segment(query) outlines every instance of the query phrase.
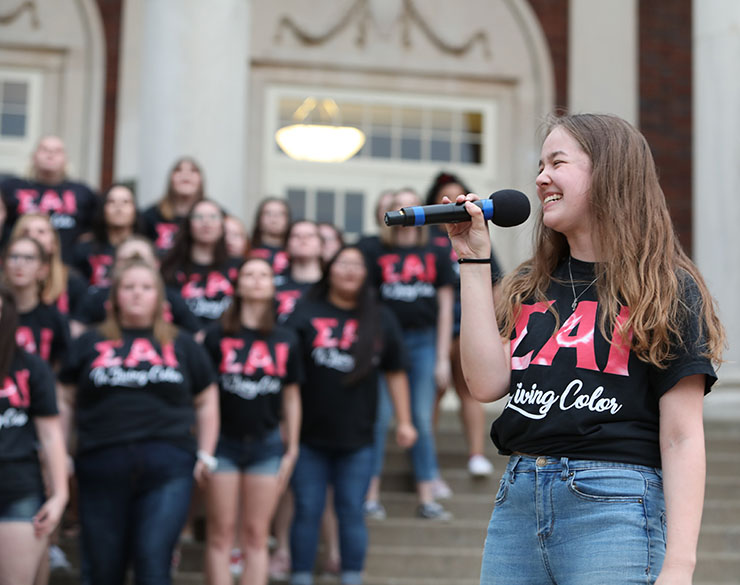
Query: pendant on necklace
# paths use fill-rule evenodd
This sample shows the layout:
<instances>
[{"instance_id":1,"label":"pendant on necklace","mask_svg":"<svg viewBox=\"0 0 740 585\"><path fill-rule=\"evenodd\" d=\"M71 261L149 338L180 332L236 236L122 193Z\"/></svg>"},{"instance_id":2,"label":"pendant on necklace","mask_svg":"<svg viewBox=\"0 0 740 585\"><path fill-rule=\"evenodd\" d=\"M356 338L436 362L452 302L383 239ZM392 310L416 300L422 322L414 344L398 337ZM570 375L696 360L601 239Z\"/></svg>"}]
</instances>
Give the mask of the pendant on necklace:
<instances>
[{"instance_id":1,"label":"pendant on necklace","mask_svg":"<svg viewBox=\"0 0 740 585\"><path fill-rule=\"evenodd\" d=\"M572 311L575 311L577 304L578 300L576 299L574 299L571 305Z\"/></svg>"}]
</instances>

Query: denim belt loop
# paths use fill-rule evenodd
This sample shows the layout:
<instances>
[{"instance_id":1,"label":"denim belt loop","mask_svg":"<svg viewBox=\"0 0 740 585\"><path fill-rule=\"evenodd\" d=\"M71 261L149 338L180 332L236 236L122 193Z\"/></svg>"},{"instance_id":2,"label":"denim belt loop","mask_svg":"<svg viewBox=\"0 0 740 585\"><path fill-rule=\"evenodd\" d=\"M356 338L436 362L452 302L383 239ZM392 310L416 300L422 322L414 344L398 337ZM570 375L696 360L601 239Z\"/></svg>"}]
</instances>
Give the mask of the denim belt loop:
<instances>
[{"instance_id":1,"label":"denim belt loop","mask_svg":"<svg viewBox=\"0 0 740 585\"><path fill-rule=\"evenodd\" d=\"M510 474L509 481L512 485L514 483L516 475L516 469L518 465L522 459L522 455L512 455L510 461Z\"/></svg>"},{"instance_id":2,"label":"denim belt loop","mask_svg":"<svg viewBox=\"0 0 740 585\"><path fill-rule=\"evenodd\" d=\"M561 474L561 480L566 481L569 474L568 458L566 457L561 457L560 462L562 467Z\"/></svg>"}]
</instances>

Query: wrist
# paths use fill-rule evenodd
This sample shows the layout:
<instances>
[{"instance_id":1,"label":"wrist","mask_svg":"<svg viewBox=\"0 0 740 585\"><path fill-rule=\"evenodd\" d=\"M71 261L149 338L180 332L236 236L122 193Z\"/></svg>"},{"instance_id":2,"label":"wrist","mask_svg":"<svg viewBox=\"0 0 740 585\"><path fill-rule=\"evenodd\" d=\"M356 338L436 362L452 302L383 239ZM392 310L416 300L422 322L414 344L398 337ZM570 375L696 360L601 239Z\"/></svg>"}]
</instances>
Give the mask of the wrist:
<instances>
[{"instance_id":1,"label":"wrist","mask_svg":"<svg viewBox=\"0 0 740 585\"><path fill-rule=\"evenodd\" d=\"M210 454L204 450L197 450L197 460L204 464L206 468L210 471L214 471L217 466L217 458Z\"/></svg>"}]
</instances>

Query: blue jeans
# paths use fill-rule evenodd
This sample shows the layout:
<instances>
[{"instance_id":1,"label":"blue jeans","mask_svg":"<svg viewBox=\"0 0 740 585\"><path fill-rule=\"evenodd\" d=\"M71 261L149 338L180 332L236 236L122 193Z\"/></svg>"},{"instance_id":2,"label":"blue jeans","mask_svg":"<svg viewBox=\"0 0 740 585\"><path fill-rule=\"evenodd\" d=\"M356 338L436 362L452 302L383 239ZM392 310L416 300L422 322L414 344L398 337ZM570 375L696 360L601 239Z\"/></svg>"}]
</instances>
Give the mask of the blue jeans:
<instances>
[{"instance_id":1,"label":"blue jeans","mask_svg":"<svg viewBox=\"0 0 740 585\"><path fill-rule=\"evenodd\" d=\"M665 553L665 508L660 470L643 466L609 462L522 456L511 457L501 481L486 538L481 571L481 585L621 585L654 583L662 566Z\"/></svg>"},{"instance_id":2,"label":"blue jeans","mask_svg":"<svg viewBox=\"0 0 740 585\"><path fill-rule=\"evenodd\" d=\"M264 437L256 438L245 438L240 440L222 435L219 438L215 454L217 461L216 473L225 472L258 475L277 475L284 452L283 442L279 428L275 428Z\"/></svg>"},{"instance_id":3,"label":"blue jeans","mask_svg":"<svg viewBox=\"0 0 740 585\"><path fill-rule=\"evenodd\" d=\"M124 582L127 566L133 561L136 585L168 585L171 581L170 571L172 554L187 516L193 482L194 454L163 441L152 441L115 446L80 455L75 463L79 486L79 509L85 582L96 585L119 585Z\"/></svg>"},{"instance_id":4,"label":"blue jeans","mask_svg":"<svg viewBox=\"0 0 740 585\"><path fill-rule=\"evenodd\" d=\"M412 421L418 433L417 441L410 451L412 464L416 481L427 481L436 479L439 475L433 424L434 409L436 400L436 384L434 374L436 359L436 332L433 328L403 331L403 337L408 359L407 373L409 378ZM392 406L385 380L381 379L378 395L378 406L374 437L375 453L374 476L380 476L383 468L386 439L392 412Z\"/></svg>"},{"instance_id":5,"label":"blue jeans","mask_svg":"<svg viewBox=\"0 0 740 585\"><path fill-rule=\"evenodd\" d=\"M45 501L43 494L31 493L0 506L0 522L32 522L33 518L39 510Z\"/></svg>"},{"instance_id":6,"label":"blue jeans","mask_svg":"<svg viewBox=\"0 0 740 585\"><path fill-rule=\"evenodd\" d=\"M368 545L368 534L363 511L363 504L372 474L373 450L370 445L353 451L337 451L313 448L301 443L299 457L294 470L291 483L294 494L295 507L290 539L292 564L291 585L310 585L313 581L312 573L317 551L321 520L324 508L327 488L331 483L334 490L334 504L338 522L341 563L341 585L358 585L362 583L362 573Z\"/></svg>"}]
</instances>

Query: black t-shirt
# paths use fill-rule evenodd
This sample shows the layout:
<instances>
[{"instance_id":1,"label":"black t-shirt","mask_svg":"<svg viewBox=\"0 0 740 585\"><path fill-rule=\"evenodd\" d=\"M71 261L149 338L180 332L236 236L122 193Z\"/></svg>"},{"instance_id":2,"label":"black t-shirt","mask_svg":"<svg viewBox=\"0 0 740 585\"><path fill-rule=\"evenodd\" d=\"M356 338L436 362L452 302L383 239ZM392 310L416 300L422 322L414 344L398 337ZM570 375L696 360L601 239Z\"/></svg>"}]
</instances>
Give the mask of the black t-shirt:
<instances>
[{"instance_id":1,"label":"black t-shirt","mask_svg":"<svg viewBox=\"0 0 740 585\"><path fill-rule=\"evenodd\" d=\"M285 324L297 332L302 350L305 378L301 388L303 418L301 432L301 441L311 446L332 449L351 450L372 444L376 412L378 377L379 371L401 371L404 366L404 351L400 328L391 311L384 307L380 308L379 322L381 323L382 339L376 348L371 371L359 381L347 385L346 378L355 368L354 345L363 332L358 330L358 315L356 311L343 310L326 301L303 299Z\"/></svg>"},{"instance_id":2,"label":"black t-shirt","mask_svg":"<svg viewBox=\"0 0 740 585\"><path fill-rule=\"evenodd\" d=\"M110 291L110 287L97 288L91 287L86 292L83 298L70 318L86 325L102 323L106 317ZM170 322L182 329L192 333L199 331L202 327L201 323L192 313L187 305L181 297L178 290L168 286L165 289L166 301L163 311L163 317L165 321Z\"/></svg>"},{"instance_id":3,"label":"black t-shirt","mask_svg":"<svg viewBox=\"0 0 740 585\"><path fill-rule=\"evenodd\" d=\"M659 399L681 379L694 374L705 374L707 393L716 378L711 362L700 355L703 342L698 333L698 290L694 281L687 278L685 298L692 311L687 311L683 333L684 345L673 348L675 356L664 370L640 361L618 334L611 345L601 334L598 325L599 313L595 287L585 288L595 277L593 264L574 260L570 261L577 295L582 293L574 312L570 307L574 299L567 262L560 265L554 273L554 279L546 297L560 316L560 329L553 335L555 320L545 303L524 303L511 338L511 388L508 401L501 415L492 425L491 437L502 454L520 452L570 458L614 461L660 467L659 432ZM624 306L617 321L625 322L629 310Z\"/></svg>"},{"instance_id":4,"label":"black t-shirt","mask_svg":"<svg viewBox=\"0 0 740 585\"><path fill-rule=\"evenodd\" d=\"M238 271L241 261L234 259L230 259L220 266L214 266L194 265L190 272L180 269L175 272L175 281L171 284L179 289L180 295L188 306L193 315L200 320L202 326L206 326L210 323L218 320L231 303L234 295L235 285L238 275Z\"/></svg>"},{"instance_id":5,"label":"black t-shirt","mask_svg":"<svg viewBox=\"0 0 740 585\"><path fill-rule=\"evenodd\" d=\"M226 335L218 322L210 328L204 340L204 345L217 369L220 395L221 435L237 439L262 437L279 424L282 411L282 390L285 385L302 382L302 366L296 333L291 330L277 325L268 335L245 327L233 335Z\"/></svg>"},{"instance_id":6,"label":"black t-shirt","mask_svg":"<svg viewBox=\"0 0 740 585\"><path fill-rule=\"evenodd\" d=\"M249 257L260 258L266 260L272 267L274 275L275 285L280 287L286 280L289 267L289 258L287 253L284 249L277 247L264 244L262 246L250 249L249 253Z\"/></svg>"},{"instance_id":7,"label":"black t-shirt","mask_svg":"<svg viewBox=\"0 0 740 585\"><path fill-rule=\"evenodd\" d=\"M88 288L87 281L75 271L70 269L68 273L66 290L56 299L55 306L61 314L66 315L73 314L84 297Z\"/></svg>"},{"instance_id":8,"label":"black t-shirt","mask_svg":"<svg viewBox=\"0 0 740 585\"><path fill-rule=\"evenodd\" d=\"M177 217L171 220L166 219L161 213L158 204L149 207L141 213L141 218L144 235L152 241L158 254L161 256L172 248L176 236L184 219L183 217Z\"/></svg>"},{"instance_id":9,"label":"black t-shirt","mask_svg":"<svg viewBox=\"0 0 740 585\"><path fill-rule=\"evenodd\" d=\"M458 257L445 230L435 225L430 230L430 240L433 246L440 248L449 258L454 276L454 285L455 297L453 309L453 337L459 336L460 328L461 309L460 292L460 266L458 262ZM492 250L490 260L491 268L492 286L504 276L497 261L495 255Z\"/></svg>"},{"instance_id":10,"label":"black t-shirt","mask_svg":"<svg viewBox=\"0 0 740 585\"><path fill-rule=\"evenodd\" d=\"M196 441L194 436L195 418L193 398L216 380L211 361L202 347L195 342L189 334L180 331L174 341L163 345L154 339L150 330L124 330L121 340L106 340L96 328L75 339L70 359L58 376L62 382L77 385L76 415L79 453L109 446L147 440L165 440L195 452Z\"/></svg>"},{"instance_id":11,"label":"black t-shirt","mask_svg":"<svg viewBox=\"0 0 740 585\"><path fill-rule=\"evenodd\" d=\"M115 247L108 242L94 241L78 242L75 249L74 254L73 267L87 280L88 286L103 287L107 287L111 285L111 275L113 266L115 251Z\"/></svg>"},{"instance_id":12,"label":"black t-shirt","mask_svg":"<svg viewBox=\"0 0 740 585\"><path fill-rule=\"evenodd\" d=\"M382 252L383 244L378 235L374 234L372 235L365 235L360 237L356 243L356 247L360 249L367 258L374 258Z\"/></svg>"},{"instance_id":13,"label":"black t-shirt","mask_svg":"<svg viewBox=\"0 0 740 585\"><path fill-rule=\"evenodd\" d=\"M422 247L379 247L376 256L367 256L370 278L379 291L379 297L395 314L404 330L435 327L437 318L437 289L442 286L454 284L454 276L448 254L437 247L430 244Z\"/></svg>"},{"instance_id":14,"label":"black t-shirt","mask_svg":"<svg viewBox=\"0 0 740 585\"><path fill-rule=\"evenodd\" d=\"M309 282L297 282L287 273L282 284L276 287L275 299L276 303L276 311L279 322L284 322L294 310L297 303L315 283Z\"/></svg>"},{"instance_id":15,"label":"black t-shirt","mask_svg":"<svg viewBox=\"0 0 740 585\"><path fill-rule=\"evenodd\" d=\"M0 479L0 503L8 502L30 493L43 493L43 488L37 451L37 438L32 418L39 416L52 416L58 414L55 390L54 378L49 366L38 357L19 349L12 360L10 370L0 389Z\"/></svg>"},{"instance_id":16,"label":"black t-shirt","mask_svg":"<svg viewBox=\"0 0 740 585\"><path fill-rule=\"evenodd\" d=\"M54 306L39 303L35 308L28 312L19 314L19 323L16 333L16 344L29 353L37 355L50 364L61 364L65 358L70 344L70 334L67 318Z\"/></svg>"},{"instance_id":17,"label":"black t-shirt","mask_svg":"<svg viewBox=\"0 0 740 585\"><path fill-rule=\"evenodd\" d=\"M20 215L33 212L45 213L49 215L53 226L60 235L62 256L65 262L71 262L75 244L80 234L90 231L92 222L99 200L98 196L87 186L81 183L66 180L56 185L49 185L19 178L10 178L3 182L0 187L7 210L7 230L11 229Z\"/></svg>"}]
</instances>

